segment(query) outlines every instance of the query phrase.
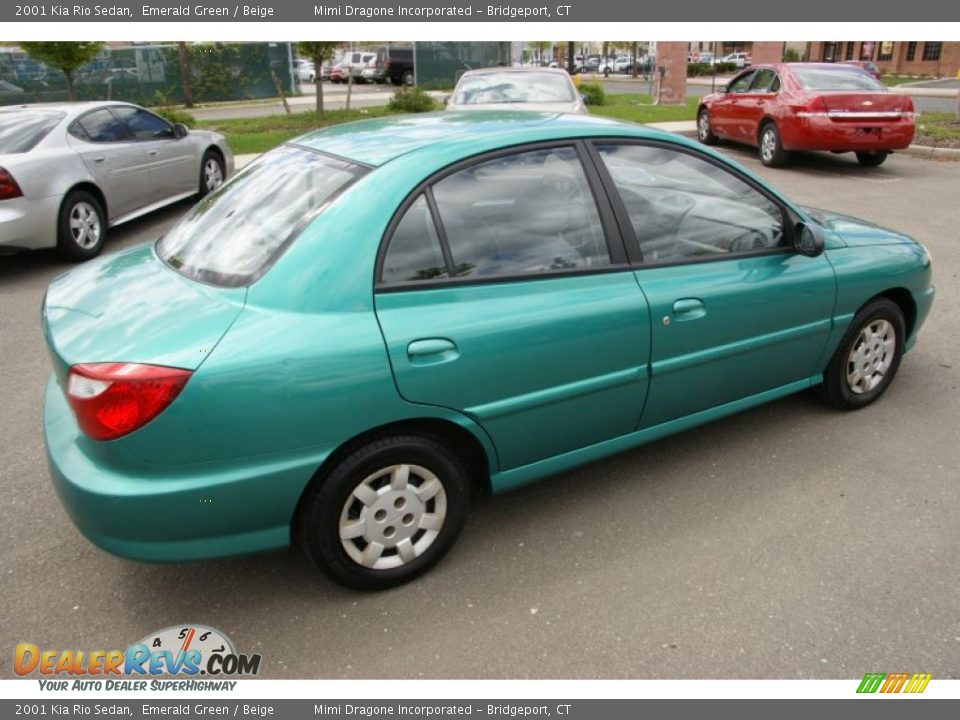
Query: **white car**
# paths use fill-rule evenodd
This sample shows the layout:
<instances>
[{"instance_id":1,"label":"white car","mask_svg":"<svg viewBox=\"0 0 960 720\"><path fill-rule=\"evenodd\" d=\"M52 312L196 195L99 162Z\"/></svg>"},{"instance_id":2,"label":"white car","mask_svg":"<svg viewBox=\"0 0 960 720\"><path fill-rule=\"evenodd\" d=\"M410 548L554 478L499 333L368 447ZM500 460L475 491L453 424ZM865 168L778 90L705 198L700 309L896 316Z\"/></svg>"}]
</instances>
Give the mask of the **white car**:
<instances>
[{"instance_id":1,"label":"white car","mask_svg":"<svg viewBox=\"0 0 960 720\"><path fill-rule=\"evenodd\" d=\"M566 70L546 68L518 68L495 67L467 71L461 77L446 104L446 109L450 111L469 111L499 109L543 111L561 113L587 113L585 104Z\"/></svg>"},{"instance_id":2,"label":"white car","mask_svg":"<svg viewBox=\"0 0 960 720\"><path fill-rule=\"evenodd\" d=\"M177 201L205 195L217 189L234 170L234 158L224 136L208 131L191 131L181 124L174 124L136 105L118 102L83 102L23 105L0 108L0 252L55 247L68 258L80 261L94 256L101 251L108 228Z\"/></svg>"},{"instance_id":3,"label":"white car","mask_svg":"<svg viewBox=\"0 0 960 720\"><path fill-rule=\"evenodd\" d=\"M315 82L316 77L315 64L311 60L301 58L294 61L293 67L299 81L302 82L311 83Z\"/></svg>"},{"instance_id":4,"label":"white car","mask_svg":"<svg viewBox=\"0 0 960 720\"><path fill-rule=\"evenodd\" d=\"M602 73L604 76L608 76L613 73L622 73L632 66L632 59L627 56L619 56L615 59L608 62L601 63L598 68L598 72Z\"/></svg>"},{"instance_id":5,"label":"white car","mask_svg":"<svg viewBox=\"0 0 960 720\"><path fill-rule=\"evenodd\" d=\"M751 58L749 54L744 52L734 52L736 53L731 53L725 56L718 61L720 63L732 63L738 68L743 68L751 64Z\"/></svg>"}]
</instances>

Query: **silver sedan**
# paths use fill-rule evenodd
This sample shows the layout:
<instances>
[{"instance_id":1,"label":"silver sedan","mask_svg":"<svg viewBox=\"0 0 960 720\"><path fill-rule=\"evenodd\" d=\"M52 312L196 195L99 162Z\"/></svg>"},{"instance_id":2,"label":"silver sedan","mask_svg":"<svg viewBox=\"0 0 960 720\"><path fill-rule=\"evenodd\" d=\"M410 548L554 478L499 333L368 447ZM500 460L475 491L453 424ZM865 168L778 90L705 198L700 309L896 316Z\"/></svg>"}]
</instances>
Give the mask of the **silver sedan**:
<instances>
[{"instance_id":1,"label":"silver sedan","mask_svg":"<svg viewBox=\"0 0 960 720\"><path fill-rule=\"evenodd\" d=\"M204 195L218 188L235 167L232 153L223 135L207 131L189 131L183 124L173 124L141 107L117 101L25 105L0 108L0 252L56 247L66 256L77 261L93 257L101 251L108 228L185 198Z\"/></svg>"},{"instance_id":2,"label":"silver sedan","mask_svg":"<svg viewBox=\"0 0 960 720\"><path fill-rule=\"evenodd\" d=\"M446 102L447 110L461 111L480 110L523 110L547 112L585 114L587 110L584 101L568 73L562 69L494 67L467 71L462 75L453 92Z\"/></svg>"}]
</instances>

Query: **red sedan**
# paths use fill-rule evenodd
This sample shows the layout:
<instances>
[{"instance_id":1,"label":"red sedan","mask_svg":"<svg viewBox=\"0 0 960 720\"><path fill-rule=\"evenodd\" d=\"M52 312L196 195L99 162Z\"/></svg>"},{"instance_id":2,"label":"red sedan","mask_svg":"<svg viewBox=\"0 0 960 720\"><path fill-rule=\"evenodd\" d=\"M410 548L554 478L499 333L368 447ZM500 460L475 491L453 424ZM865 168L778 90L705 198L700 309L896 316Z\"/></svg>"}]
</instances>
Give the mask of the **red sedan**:
<instances>
[{"instance_id":1,"label":"red sedan","mask_svg":"<svg viewBox=\"0 0 960 720\"><path fill-rule=\"evenodd\" d=\"M822 63L791 63L754 66L736 76L722 92L707 95L701 101L697 117L698 138L704 143L712 144L721 138L758 146L761 162L767 166L782 166L788 161L790 150L820 150L838 153L855 152L859 162L866 166L879 166L890 152L909 147L915 132L913 103L908 96L893 93L865 71L850 65Z\"/></svg>"}]
</instances>

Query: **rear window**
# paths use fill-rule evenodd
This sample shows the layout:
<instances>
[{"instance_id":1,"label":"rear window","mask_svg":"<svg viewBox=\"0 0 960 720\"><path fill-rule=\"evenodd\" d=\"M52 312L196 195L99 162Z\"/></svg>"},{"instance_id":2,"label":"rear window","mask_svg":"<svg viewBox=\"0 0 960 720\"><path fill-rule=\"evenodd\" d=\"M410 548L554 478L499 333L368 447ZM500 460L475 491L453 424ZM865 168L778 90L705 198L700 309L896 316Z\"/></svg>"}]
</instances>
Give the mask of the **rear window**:
<instances>
[{"instance_id":1,"label":"rear window","mask_svg":"<svg viewBox=\"0 0 960 720\"><path fill-rule=\"evenodd\" d=\"M10 112L0 112L0 154L29 152L65 117L63 113L44 111L21 110Z\"/></svg>"},{"instance_id":2,"label":"rear window","mask_svg":"<svg viewBox=\"0 0 960 720\"><path fill-rule=\"evenodd\" d=\"M866 91L871 92L886 91L886 87L866 72L858 68L852 67L845 69L794 68L792 71L799 84L806 89L816 91Z\"/></svg>"},{"instance_id":3,"label":"rear window","mask_svg":"<svg viewBox=\"0 0 960 720\"><path fill-rule=\"evenodd\" d=\"M508 103L542 103L571 102L576 99L575 92L569 76L557 73L511 72L492 72L463 77L456 88L453 104L464 105Z\"/></svg>"},{"instance_id":4,"label":"rear window","mask_svg":"<svg viewBox=\"0 0 960 720\"><path fill-rule=\"evenodd\" d=\"M347 161L302 148L284 145L253 162L217 191L200 202L157 243L157 252L165 262L186 276L215 285L230 287L248 285L263 275L280 254L337 195L365 173L366 169Z\"/></svg>"}]
</instances>

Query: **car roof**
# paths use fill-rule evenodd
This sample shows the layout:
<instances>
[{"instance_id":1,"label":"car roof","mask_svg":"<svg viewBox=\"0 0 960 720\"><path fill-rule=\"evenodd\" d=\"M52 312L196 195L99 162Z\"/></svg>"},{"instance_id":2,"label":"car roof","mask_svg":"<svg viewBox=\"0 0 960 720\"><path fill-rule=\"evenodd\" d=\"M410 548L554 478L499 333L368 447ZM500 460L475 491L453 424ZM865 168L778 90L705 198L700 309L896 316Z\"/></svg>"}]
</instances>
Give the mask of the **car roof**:
<instances>
[{"instance_id":1,"label":"car roof","mask_svg":"<svg viewBox=\"0 0 960 720\"><path fill-rule=\"evenodd\" d=\"M22 110L48 111L64 113L72 118L89 110L102 107L131 106L133 104L120 101L79 101L77 102L62 102L36 103L13 105L0 107L0 112L6 112Z\"/></svg>"},{"instance_id":2,"label":"car roof","mask_svg":"<svg viewBox=\"0 0 960 720\"><path fill-rule=\"evenodd\" d=\"M411 115L400 115L337 125L312 132L290 141L296 145L371 166L382 165L402 155L427 147L438 152L453 152L466 141L482 136L491 147L505 147L516 144L585 136L629 136L677 140L678 136L634 123L622 122L603 117L528 111L472 111L468 112L445 112Z\"/></svg>"},{"instance_id":3,"label":"car roof","mask_svg":"<svg viewBox=\"0 0 960 720\"><path fill-rule=\"evenodd\" d=\"M567 70L562 68L538 67L495 66L492 67L480 68L469 70L463 73L461 77L487 74L508 72L513 73L546 73L562 75L569 77Z\"/></svg>"}]
</instances>

